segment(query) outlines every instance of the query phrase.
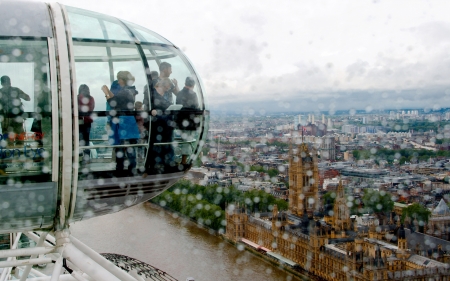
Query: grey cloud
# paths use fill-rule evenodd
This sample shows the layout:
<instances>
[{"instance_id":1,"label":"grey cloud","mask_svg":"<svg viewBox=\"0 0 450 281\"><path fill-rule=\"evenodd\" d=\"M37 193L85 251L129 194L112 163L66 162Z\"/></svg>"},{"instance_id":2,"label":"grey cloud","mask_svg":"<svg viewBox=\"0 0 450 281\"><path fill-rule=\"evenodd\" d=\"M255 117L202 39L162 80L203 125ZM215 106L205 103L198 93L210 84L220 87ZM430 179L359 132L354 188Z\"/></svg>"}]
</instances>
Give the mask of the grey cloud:
<instances>
[{"instance_id":1,"label":"grey cloud","mask_svg":"<svg viewBox=\"0 0 450 281\"><path fill-rule=\"evenodd\" d=\"M241 17L240 15L240 20L246 25L259 32L263 30L263 26L267 23L267 19L259 9L253 9L251 10L245 10L243 11Z\"/></svg>"},{"instance_id":2,"label":"grey cloud","mask_svg":"<svg viewBox=\"0 0 450 281\"><path fill-rule=\"evenodd\" d=\"M245 94L237 95L239 99L232 99L228 100L226 96L221 97L221 101L211 104L211 110L217 110L238 111L250 107L256 111L261 110L268 112L297 112L330 111L356 109L361 110L366 108L370 108L374 110L381 110L403 108L425 108L444 107L450 105L450 101L449 88L439 87L432 88L397 91L393 90L385 91L371 90L367 91L361 90L355 90L332 92L307 92L299 91L289 96L265 98L251 99L246 98Z\"/></svg>"},{"instance_id":3,"label":"grey cloud","mask_svg":"<svg viewBox=\"0 0 450 281\"><path fill-rule=\"evenodd\" d=\"M213 37L214 46L213 50L212 61L207 64L205 68L207 72L218 73L214 76L224 75L226 79L228 77L234 78L246 76L259 73L262 68L262 63L260 59L260 55L264 48L263 44L259 43L253 38L245 38L234 35L228 35L218 31Z\"/></svg>"},{"instance_id":4,"label":"grey cloud","mask_svg":"<svg viewBox=\"0 0 450 281\"><path fill-rule=\"evenodd\" d=\"M362 76L367 72L367 68L369 65L369 63L365 61L359 60L347 66L346 70L347 74L347 81L353 80L352 79L353 77L358 76Z\"/></svg>"},{"instance_id":5,"label":"grey cloud","mask_svg":"<svg viewBox=\"0 0 450 281\"><path fill-rule=\"evenodd\" d=\"M427 88L437 86L446 86L450 85L450 48L437 48L427 53L427 58L419 58L409 57L398 58L393 55L380 53L374 62L370 63L364 61L358 60L348 65L346 69L347 78L345 87L353 88L368 89L368 88L393 90L394 89L416 89Z\"/></svg>"},{"instance_id":6,"label":"grey cloud","mask_svg":"<svg viewBox=\"0 0 450 281\"><path fill-rule=\"evenodd\" d=\"M429 22L407 30L411 32L421 39L422 44L429 47L435 46L439 44L446 44L450 43L450 23L437 21L435 22Z\"/></svg>"}]
</instances>

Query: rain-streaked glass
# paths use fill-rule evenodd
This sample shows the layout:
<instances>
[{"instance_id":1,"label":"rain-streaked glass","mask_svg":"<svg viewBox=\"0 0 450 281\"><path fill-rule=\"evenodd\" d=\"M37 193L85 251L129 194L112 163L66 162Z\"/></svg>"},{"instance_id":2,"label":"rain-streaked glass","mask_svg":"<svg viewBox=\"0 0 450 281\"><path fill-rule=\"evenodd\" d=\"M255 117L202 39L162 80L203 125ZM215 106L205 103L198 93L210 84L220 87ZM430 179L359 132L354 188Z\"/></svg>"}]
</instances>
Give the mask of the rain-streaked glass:
<instances>
[{"instance_id":1,"label":"rain-streaked glass","mask_svg":"<svg viewBox=\"0 0 450 281\"><path fill-rule=\"evenodd\" d=\"M102 39L109 40L117 40L130 41L131 38L127 29L120 21L115 18L105 15L72 7L67 7L68 14L71 27L72 36L75 38Z\"/></svg>"},{"instance_id":2,"label":"rain-streaked glass","mask_svg":"<svg viewBox=\"0 0 450 281\"><path fill-rule=\"evenodd\" d=\"M0 78L1 82L0 95L0 121L1 126L0 147L0 227L2 231L13 228L38 227L42 225L51 225L56 207L56 197L57 191L55 183L51 183L52 165L52 117L51 107L52 103L50 85L48 53L47 40L34 40L16 38L0 40Z\"/></svg>"}]
</instances>

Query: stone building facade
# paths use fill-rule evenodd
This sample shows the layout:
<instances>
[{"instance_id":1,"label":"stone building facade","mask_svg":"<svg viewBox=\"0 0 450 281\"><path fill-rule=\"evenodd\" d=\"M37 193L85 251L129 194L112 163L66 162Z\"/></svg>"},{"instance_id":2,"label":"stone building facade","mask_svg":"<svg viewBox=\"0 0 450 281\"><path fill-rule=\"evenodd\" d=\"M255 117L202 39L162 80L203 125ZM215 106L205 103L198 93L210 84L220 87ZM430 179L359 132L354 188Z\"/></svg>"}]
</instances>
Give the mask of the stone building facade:
<instances>
[{"instance_id":1,"label":"stone building facade","mask_svg":"<svg viewBox=\"0 0 450 281\"><path fill-rule=\"evenodd\" d=\"M356 281L371 280L417 280L450 281L450 271L448 255L444 254L428 256L420 255L419 251L411 251L411 246L408 242L408 232L400 225L360 227L350 219L350 213L346 202L344 188L341 182L338 188L333 212L327 216L321 216L318 212L320 205L318 194L318 182L317 157L303 144L295 149L291 149L290 160L290 177L289 212L278 212L276 205L271 213L264 213L256 215L249 214L242 208L236 206L226 212L227 227L226 236L230 239L237 242L243 238L251 241L297 263L300 269L308 272L323 280L352 280Z\"/></svg>"}]
</instances>

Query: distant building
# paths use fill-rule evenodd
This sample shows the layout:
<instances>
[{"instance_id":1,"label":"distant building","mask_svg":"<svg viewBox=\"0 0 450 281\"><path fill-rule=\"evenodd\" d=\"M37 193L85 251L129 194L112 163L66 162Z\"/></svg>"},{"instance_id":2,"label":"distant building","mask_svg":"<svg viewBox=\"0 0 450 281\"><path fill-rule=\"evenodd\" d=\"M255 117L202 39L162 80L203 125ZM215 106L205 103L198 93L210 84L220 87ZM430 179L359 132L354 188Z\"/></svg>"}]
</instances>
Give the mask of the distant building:
<instances>
[{"instance_id":1,"label":"distant building","mask_svg":"<svg viewBox=\"0 0 450 281\"><path fill-rule=\"evenodd\" d=\"M446 240L450 240L450 210L449 208L443 199L441 199L438 205L432 212L432 214L427 225L427 229L425 232L430 235Z\"/></svg>"},{"instance_id":2,"label":"distant building","mask_svg":"<svg viewBox=\"0 0 450 281\"><path fill-rule=\"evenodd\" d=\"M326 135L327 133L327 125L325 124L319 123L319 125L317 125L313 123L309 123L309 124L303 126L299 126L298 129L299 131L303 131L303 135L308 136L316 136L321 137Z\"/></svg>"},{"instance_id":3,"label":"distant building","mask_svg":"<svg viewBox=\"0 0 450 281\"><path fill-rule=\"evenodd\" d=\"M324 160L330 160L334 161L336 158L336 143L334 137L323 137L322 142L320 147L320 151L321 159Z\"/></svg>"},{"instance_id":4,"label":"distant building","mask_svg":"<svg viewBox=\"0 0 450 281\"><path fill-rule=\"evenodd\" d=\"M349 161L353 160L353 154L351 152L347 151L345 151L344 154L344 159L345 161Z\"/></svg>"},{"instance_id":5,"label":"distant building","mask_svg":"<svg viewBox=\"0 0 450 281\"><path fill-rule=\"evenodd\" d=\"M319 187L321 188L325 188L324 184L325 182L325 180L329 180L335 178L336 178L340 175L339 171L330 167L326 167L326 168L319 169Z\"/></svg>"},{"instance_id":6,"label":"distant building","mask_svg":"<svg viewBox=\"0 0 450 281\"><path fill-rule=\"evenodd\" d=\"M356 182L373 181L374 179L378 179L388 175L389 174L387 170L376 169L354 168L346 168L342 170L341 171L341 175L353 178Z\"/></svg>"},{"instance_id":7,"label":"distant building","mask_svg":"<svg viewBox=\"0 0 450 281\"><path fill-rule=\"evenodd\" d=\"M330 128L330 131L333 127L333 120L332 122L331 118L328 118L327 126L329 130Z\"/></svg>"},{"instance_id":8,"label":"distant building","mask_svg":"<svg viewBox=\"0 0 450 281\"><path fill-rule=\"evenodd\" d=\"M316 153L303 143L290 153L289 212L279 212L276 204L271 213L260 213L256 216L249 214L239 205L228 207L226 213L226 237L237 242L242 242L264 252L269 256L293 268L313 275L315 280L328 280L332 281L349 280L361 281L378 280L435 280L450 281L449 263L450 257L443 249L450 250L450 242L444 241L437 244L436 238L408 231L401 225L377 225L374 220L367 220L366 225L359 224L351 218L344 187L341 182L337 187L336 196L332 212L322 214L318 194L318 183L319 176Z\"/></svg>"}]
</instances>

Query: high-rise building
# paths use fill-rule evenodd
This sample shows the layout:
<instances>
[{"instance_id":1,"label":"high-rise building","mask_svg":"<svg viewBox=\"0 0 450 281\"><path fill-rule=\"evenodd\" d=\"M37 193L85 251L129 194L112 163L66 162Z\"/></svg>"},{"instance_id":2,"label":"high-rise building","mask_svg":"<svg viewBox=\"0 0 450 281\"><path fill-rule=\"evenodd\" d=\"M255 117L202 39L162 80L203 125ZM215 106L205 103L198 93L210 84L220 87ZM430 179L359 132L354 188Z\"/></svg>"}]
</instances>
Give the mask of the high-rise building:
<instances>
[{"instance_id":1,"label":"high-rise building","mask_svg":"<svg viewBox=\"0 0 450 281\"><path fill-rule=\"evenodd\" d=\"M329 137L325 136L324 138L323 136L322 142L320 147L320 151L321 159L334 161L336 158L336 148L335 150L336 145L335 138L333 137Z\"/></svg>"}]
</instances>

